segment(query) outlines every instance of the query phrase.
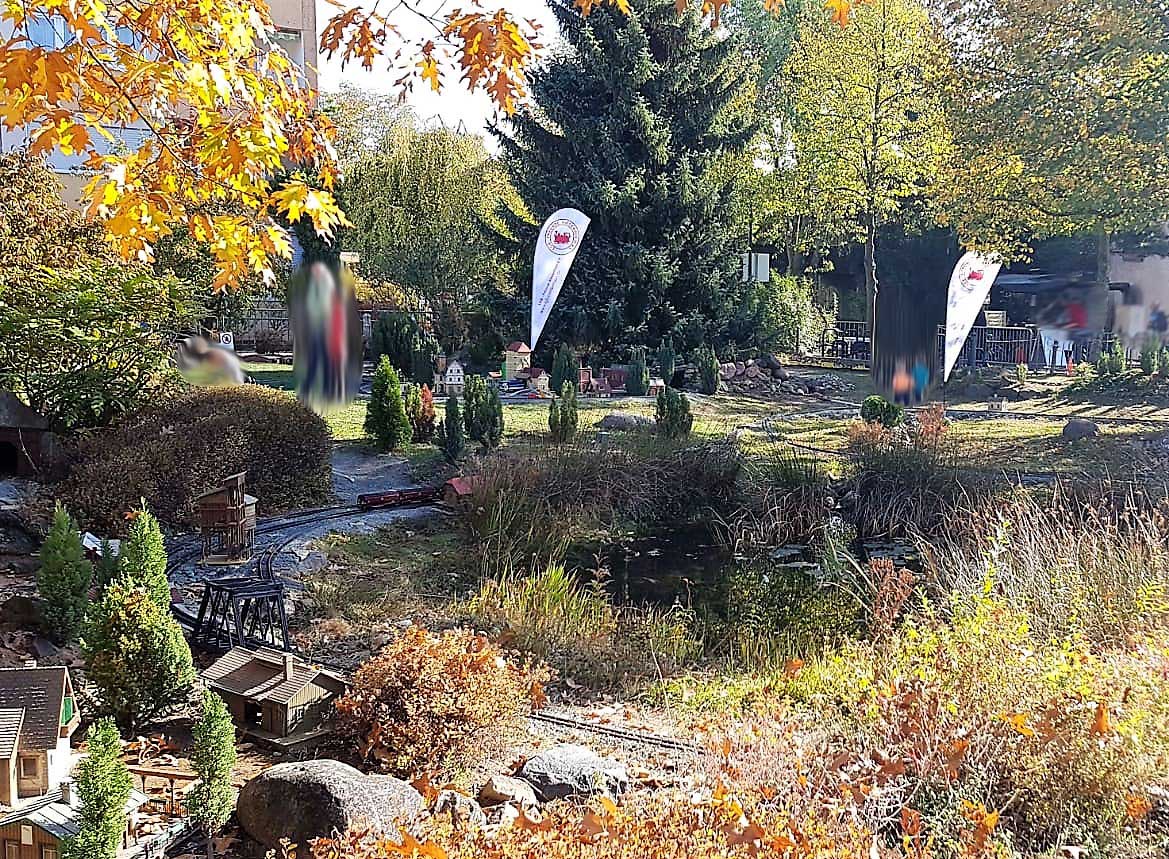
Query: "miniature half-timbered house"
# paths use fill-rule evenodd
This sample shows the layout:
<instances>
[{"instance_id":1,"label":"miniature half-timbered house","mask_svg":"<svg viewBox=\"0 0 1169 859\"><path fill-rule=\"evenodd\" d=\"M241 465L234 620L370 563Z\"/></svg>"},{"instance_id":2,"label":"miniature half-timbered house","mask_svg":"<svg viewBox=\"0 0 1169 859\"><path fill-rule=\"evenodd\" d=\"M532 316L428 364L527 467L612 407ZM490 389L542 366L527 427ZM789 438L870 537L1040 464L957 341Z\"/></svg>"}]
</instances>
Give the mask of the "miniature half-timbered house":
<instances>
[{"instance_id":1,"label":"miniature half-timbered house","mask_svg":"<svg viewBox=\"0 0 1169 859\"><path fill-rule=\"evenodd\" d=\"M504 369L503 376L506 381L515 380L519 373L531 367L531 349L524 343L520 341L514 341L506 347L504 355Z\"/></svg>"},{"instance_id":2,"label":"miniature half-timbered house","mask_svg":"<svg viewBox=\"0 0 1169 859\"><path fill-rule=\"evenodd\" d=\"M52 793L70 773L73 763L70 739L81 721L67 667L60 666L43 668L29 667L0 670L0 804L17 807L24 800Z\"/></svg>"},{"instance_id":3,"label":"miniature half-timbered house","mask_svg":"<svg viewBox=\"0 0 1169 859\"><path fill-rule=\"evenodd\" d=\"M80 827L80 802L75 790L68 781L63 781L53 792L15 811L0 816L0 855L5 859L60 859L64 840L77 835ZM127 824L116 854L119 857L141 854L141 840L138 836L136 818L138 810L148 802L148 797L137 790L132 790L126 805Z\"/></svg>"},{"instance_id":4,"label":"miniature half-timbered house","mask_svg":"<svg viewBox=\"0 0 1169 859\"><path fill-rule=\"evenodd\" d=\"M234 564L244 562L251 557L255 536L257 499L243 492L246 473L239 473L227 477L220 486L196 497L195 501L197 526L203 538L203 562L211 564Z\"/></svg>"},{"instance_id":5,"label":"miniature half-timbered house","mask_svg":"<svg viewBox=\"0 0 1169 859\"><path fill-rule=\"evenodd\" d=\"M450 396L461 396L464 390L465 382L465 371L463 365L456 359L452 358L436 381L436 387L440 393Z\"/></svg>"},{"instance_id":6,"label":"miniature half-timbered house","mask_svg":"<svg viewBox=\"0 0 1169 859\"><path fill-rule=\"evenodd\" d=\"M265 648L235 647L202 672L203 681L223 697L235 722L244 732L260 739L288 740L318 732L331 715L334 701L346 691L347 684L339 675L313 665L291 653Z\"/></svg>"}]
</instances>

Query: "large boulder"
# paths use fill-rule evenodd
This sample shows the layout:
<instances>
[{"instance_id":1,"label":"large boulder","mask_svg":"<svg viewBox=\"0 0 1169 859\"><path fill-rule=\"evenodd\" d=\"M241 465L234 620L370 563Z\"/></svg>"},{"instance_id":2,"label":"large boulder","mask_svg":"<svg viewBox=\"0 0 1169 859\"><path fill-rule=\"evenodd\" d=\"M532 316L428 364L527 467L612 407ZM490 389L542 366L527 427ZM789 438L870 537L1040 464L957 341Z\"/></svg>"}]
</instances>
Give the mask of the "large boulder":
<instances>
[{"instance_id":1,"label":"large boulder","mask_svg":"<svg viewBox=\"0 0 1169 859\"><path fill-rule=\"evenodd\" d=\"M518 773L519 777L531 784L542 801L599 794L620 795L628 789L629 780L625 768L619 764L601 757L586 747L562 743L528 759Z\"/></svg>"},{"instance_id":2,"label":"large boulder","mask_svg":"<svg viewBox=\"0 0 1169 859\"><path fill-rule=\"evenodd\" d=\"M1089 420L1081 418L1072 418L1064 425L1061 435L1064 441L1076 441L1094 437L1098 434L1099 430L1098 426L1093 422Z\"/></svg>"},{"instance_id":3,"label":"large boulder","mask_svg":"<svg viewBox=\"0 0 1169 859\"><path fill-rule=\"evenodd\" d=\"M367 827L381 835L396 836L399 824L408 824L423 812L425 804L421 794L407 783L391 776L367 775L342 762L324 759L277 764L246 783L239 795L237 809L240 825L254 839L269 848L278 848L282 838L297 843L358 827Z\"/></svg>"},{"instance_id":4,"label":"large boulder","mask_svg":"<svg viewBox=\"0 0 1169 859\"><path fill-rule=\"evenodd\" d=\"M604 416L598 423L598 427L603 430L618 431L634 431L653 428L654 421L643 416L636 415L619 412L614 412Z\"/></svg>"}]
</instances>

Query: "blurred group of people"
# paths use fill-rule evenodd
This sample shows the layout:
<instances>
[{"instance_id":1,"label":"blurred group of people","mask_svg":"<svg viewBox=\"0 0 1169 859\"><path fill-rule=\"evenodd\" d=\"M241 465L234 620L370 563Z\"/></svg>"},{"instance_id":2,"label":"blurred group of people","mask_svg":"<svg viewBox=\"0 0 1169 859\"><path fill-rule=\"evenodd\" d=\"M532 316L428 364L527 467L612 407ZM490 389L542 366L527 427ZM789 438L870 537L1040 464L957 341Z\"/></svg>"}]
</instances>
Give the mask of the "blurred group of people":
<instances>
[{"instance_id":1,"label":"blurred group of people","mask_svg":"<svg viewBox=\"0 0 1169 859\"><path fill-rule=\"evenodd\" d=\"M890 385L894 402L900 405L909 405L923 402L929 389L930 375L929 363L924 355L918 355L909 360L899 358L895 363Z\"/></svg>"},{"instance_id":2,"label":"blurred group of people","mask_svg":"<svg viewBox=\"0 0 1169 859\"><path fill-rule=\"evenodd\" d=\"M294 273L289 283L289 307L294 347L294 371L299 396L316 407L350 401L357 392L360 382L362 354L362 333L352 286L339 270L319 260L302 266Z\"/></svg>"}]
</instances>

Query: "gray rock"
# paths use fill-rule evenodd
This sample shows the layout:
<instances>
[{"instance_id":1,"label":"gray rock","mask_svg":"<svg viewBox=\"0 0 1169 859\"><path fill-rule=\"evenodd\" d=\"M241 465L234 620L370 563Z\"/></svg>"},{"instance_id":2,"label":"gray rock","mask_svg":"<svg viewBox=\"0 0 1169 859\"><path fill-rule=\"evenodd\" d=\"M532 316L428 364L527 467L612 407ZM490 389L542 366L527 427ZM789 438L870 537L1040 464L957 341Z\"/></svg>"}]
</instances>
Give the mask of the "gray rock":
<instances>
[{"instance_id":1,"label":"gray rock","mask_svg":"<svg viewBox=\"0 0 1169 859\"><path fill-rule=\"evenodd\" d=\"M476 830L484 828L487 824L487 817L483 810L476 801L469 796L453 790L445 790L440 792L436 798L434 810L435 814L449 814L455 828L461 830Z\"/></svg>"},{"instance_id":2,"label":"gray rock","mask_svg":"<svg viewBox=\"0 0 1169 859\"><path fill-rule=\"evenodd\" d=\"M614 412L604 416L598 423L598 427L603 430L620 431L635 431L654 427L654 421L646 417L618 412Z\"/></svg>"},{"instance_id":3,"label":"gray rock","mask_svg":"<svg viewBox=\"0 0 1169 859\"><path fill-rule=\"evenodd\" d=\"M535 792L529 783L520 779L499 775L491 777L483 786L479 792L478 797L480 803L485 806L493 806L502 803L511 802L524 807L535 807L538 803Z\"/></svg>"},{"instance_id":4,"label":"gray rock","mask_svg":"<svg viewBox=\"0 0 1169 859\"><path fill-rule=\"evenodd\" d=\"M423 812L425 804L419 792L405 782L390 776L364 774L349 765L332 759L277 764L249 781L240 792L237 807L240 824L250 836L269 848L277 848L284 837L295 843L304 843L313 838L329 836L334 830L341 832L353 827L364 826L381 835L396 836L399 823L408 825Z\"/></svg>"},{"instance_id":5,"label":"gray rock","mask_svg":"<svg viewBox=\"0 0 1169 859\"><path fill-rule=\"evenodd\" d=\"M1075 441L1095 437L1099 432L1099 427L1093 422L1089 420L1081 418L1072 418L1064 425L1061 435L1064 441Z\"/></svg>"},{"instance_id":6,"label":"gray rock","mask_svg":"<svg viewBox=\"0 0 1169 859\"><path fill-rule=\"evenodd\" d=\"M616 796L627 791L629 780L625 768L619 764L601 757L588 748L578 745L562 744L537 754L525 762L518 775L533 786L538 797L543 801L547 801L576 796L585 796L605 793Z\"/></svg>"}]
</instances>

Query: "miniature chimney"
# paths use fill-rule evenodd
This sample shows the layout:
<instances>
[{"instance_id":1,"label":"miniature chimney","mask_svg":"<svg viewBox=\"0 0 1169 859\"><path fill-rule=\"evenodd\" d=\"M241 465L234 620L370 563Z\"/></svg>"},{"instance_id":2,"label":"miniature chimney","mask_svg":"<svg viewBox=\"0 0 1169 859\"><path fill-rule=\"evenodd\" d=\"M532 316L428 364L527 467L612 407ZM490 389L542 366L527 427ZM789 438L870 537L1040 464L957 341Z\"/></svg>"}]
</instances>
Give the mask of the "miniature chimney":
<instances>
[{"instance_id":1,"label":"miniature chimney","mask_svg":"<svg viewBox=\"0 0 1169 859\"><path fill-rule=\"evenodd\" d=\"M283 655L284 679L287 680L291 680L294 675L294 655L286 651Z\"/></svg>"},{"instance_id":2,"label":"miniature chimney","mask_svg":"<svg viewBox=\"0 0 1169 859\"><path fill-rule=\"evenodd\" d=\"M60 794L60 802L68 806L72 806L72 789L71 782L67 779L61 781L59 786Z\"/></svg>"}]
</instances>

